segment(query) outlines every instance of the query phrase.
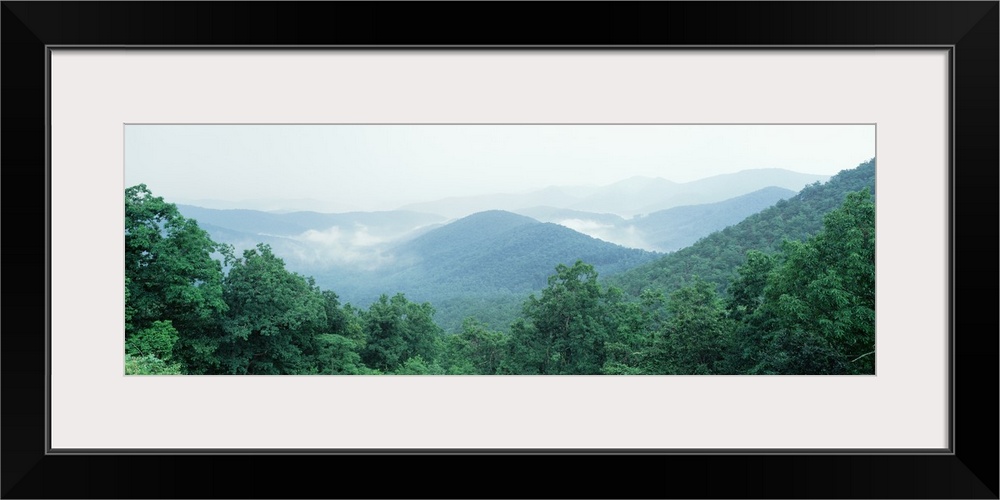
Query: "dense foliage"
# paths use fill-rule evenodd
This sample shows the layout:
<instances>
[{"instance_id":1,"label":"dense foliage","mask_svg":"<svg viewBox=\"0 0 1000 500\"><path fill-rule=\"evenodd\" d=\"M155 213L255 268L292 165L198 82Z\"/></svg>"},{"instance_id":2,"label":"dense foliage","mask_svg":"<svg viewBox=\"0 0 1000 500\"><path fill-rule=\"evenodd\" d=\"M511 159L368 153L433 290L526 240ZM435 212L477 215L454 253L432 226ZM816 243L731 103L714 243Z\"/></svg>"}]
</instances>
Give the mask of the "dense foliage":
<instances>
[{"instance_id":1,"label":"dense foliage","mask_svg":"<svg viewBox=\"0 0 1000 500\"><path fill-rule=\"evenodd\" d=\"M793 191L776 187L769 187L720 202L705 204L680 206L635 217L628 221L629 226L637 229L654 248L663 251L675 251L695 243L702 237L737 223L752 215L773 205L781 200L793 197L797 193Z\"/></svg>"},{"instance_id":2,"label":"dense foliage","mask_svg":"<svg viewBox=\"0 0 1000 500\"><path fill-rule=\"evenodd\" d=\"M342 303L335 292L319 288L313 279L288 270L267 244L261 243L237 256L232 248L213 242L197 223L141 185L126 189L125 262L125 370L127 374L486 374L873 374L875 369L875 207L869 183L873 178L874 162L842 173L825 185L811 186L792 199L606 285L593 262L577 259L570 264L557 260L539 292L496 306L516 316L502 326L468 317L449 334L435 321L436 309L431 303L410 300L405 293L383 294L364 308ZM517 242L513 235L552 234L534 231L546 224L528 223L505 214L486 214L509 226L506 242ZM513 255L501 264L482 264L499 272L506 265L536 265L551 256L521 255ZM441 257L461 273L476 261L449 254ZM464 298L488 311L492 304L472 293ZM482 238L471 237L464 248L474 252Z\"/></svg>"},{"instance_id":3,"label":"dense foliage","mask_svg":"<svg viewBox=\"0 0 1000 500\"><path fill-rule=\"evenodd\" d=\"M402 292L416 300L432 302L437 310L436 320L450 333L461 331L463 321L471 315L504 331L518 315L520 304L529 294L543 288L555 264L583 260L591 264L602 274L621 272L657 258L662 254L624 247L595 239L557 224L539 222L531 218L504 211L486 211L466 217L406 242L394 249L394 262L372 272L349 275L342 270L320 271L317 279L327 283L337 283L337 292L370 303L387 291Z\"/></svg>"},{"instance_id":4,"label":"dense foliage","mask_svg":"<svg viewBox=\"0 0 1000 500\"><path fill-rule=\"evenodd\" d=\"M780 250L785 240L802 240L816 234L823 228L823 216L841 205L848 193L868 188L874 195L875 189L875 160L873 159L853 169L842 171L823 184L816 183L808 186L791 199L779 201L773 206L748 217L742 221L701 239L694 244L649 263L635 267L608 280L609 284L619 287L630 296L638 297L644 289L676 290L688 284L695 275L714 284L720 293L724 292L729 282L735 278L737 268L744 262L747 252L751 250L773 253Z\"/></svg>"}]
</instances>

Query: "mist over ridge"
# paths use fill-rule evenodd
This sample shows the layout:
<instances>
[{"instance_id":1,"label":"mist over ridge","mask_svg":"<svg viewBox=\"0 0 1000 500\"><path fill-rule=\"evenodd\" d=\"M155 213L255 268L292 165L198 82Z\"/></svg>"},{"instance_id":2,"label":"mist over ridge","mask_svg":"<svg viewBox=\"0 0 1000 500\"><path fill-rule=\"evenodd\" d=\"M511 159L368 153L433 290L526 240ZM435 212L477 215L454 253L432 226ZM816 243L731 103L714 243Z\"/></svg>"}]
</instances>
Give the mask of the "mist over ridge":
<instances>
[{"instance_id":1,"label":"mist over ridge","mask_svg":"<svg viewBox=\"0 0 1000 500\"><path fill-rule=\"evenodd\" d=\"M415 210L412 205L403 210L332 213L308 211L267 212L243 209L220 210L188 205L177 205L182 214L194 219L218 241L232 245L238 254L262 242L270 245L292 271L315 278L318 286L335 291L346 303L369 304L387 290L401 292L415 300L432 302L443 310L438 319L452 329L460 326L460 317L473 311L482 316L499 309L509 316L525 294L542 287L555 264L583 260L594 265L602 277L613 276L681 248L795 194L791 189L770 186L712 203L682 205L630 217L541 204L511 211L493 208L458 217ZM633 204L670 205L685 193L676 187L688 185L634 176L606 187L547 188L524 196L467 197L479 201L541 202L580 205L580 197L613 201L609 193L630 193ZM780 171L727 174L743 182L728 182L726 177L694 181L699 190L687 198L718 197L709 187L725 194L757 186L746 177L795 185L817 176ZM636 196L648 192L661 192L659 203L654 196Z\"/></svg>"},{"instance_id":2,"label":"mist over ridge","mask_svg":"<svg viewBox=\"0 0 1000 500\"><path fill-rule=\"evenodd\" d=\"M127 374L603 374L874 374L875 125L614 125L330 124L326 125L126 125L125 251L125 358Z\"/></svg>"},{"instance_id":3,"label":"mist over ridge","mask_svg":"<svg viewBox=\"0 0 1000 500\"><path fill-rule=\"evenodd\" d=\"M399 209L433 213L452 218L458 218L485 210L498 209L519 212L537 207L547 207L603 214L611 214L627 218L685 205L694 205L717 202L769 187L778 187L797 192L807 185L828 180L830 175L809 174L782 169L751 169L728 174L718 175L680 184L663 178L635 176L600 187L576 186L550 186L520 194L505 193L482 196L456 196L402 205Z\"/></svg>"}]
</instances>

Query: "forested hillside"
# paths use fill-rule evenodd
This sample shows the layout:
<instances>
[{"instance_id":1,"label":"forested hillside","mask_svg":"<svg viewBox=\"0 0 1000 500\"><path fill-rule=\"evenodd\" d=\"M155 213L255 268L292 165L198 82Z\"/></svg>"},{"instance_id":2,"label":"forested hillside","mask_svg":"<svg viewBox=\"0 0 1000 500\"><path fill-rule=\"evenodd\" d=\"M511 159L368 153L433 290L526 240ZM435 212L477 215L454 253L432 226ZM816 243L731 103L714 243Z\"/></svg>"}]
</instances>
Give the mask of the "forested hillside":
<instances>
[{"instance_id":1,"label":"forested hillside","mask_svg":"<svg viewBox=\"0 0 1000 500\"><path fill-rule=\"evenodd\" d=\"M255 248L258 243L266 243L294 272L315 277L318 285L336 290L345 301L353 303L370 303L387 290L399 291L446 306L440 322L447 323L450 331L457 331L466 315L489 316L506 323L513 318L512 309L503 305L519 303L529 292L541 289L554 264L580 259L591 262L603 273L619 272L656 258L657 254L600 241L558 225L541 223L531 218L499 210L485 211L443 225L440 216L408 211L332 214L305 212L278 214L247 210L219 210L180 205L177 210L186 217L197 220L215 241L231 245L236 252ZM463 311L461 304L472 306L480 301L484 306ZM496 313L503 310L509 312L497 318Z\"/></svg>"},{"instance_id":2,"label":"forested hillside","mask_svg":"<svg viewBox=\"0 0 1000 500\"><path fill-rule=\"evenodd\" d=\"M500 326L467 318L449 335L435 321L439 306L401 289L386 289L370 301L345 305L336 287L320 287L312 277L290 271L269 245L261 243L240 252L214 240L199 224L141 184L125 190L125 373L132 374L451 374L455 375L542 374L875 374L875 246L874 159L712 235L683 250L662 257L601 242L559 226L501 211L489 212L415 236L394 248L407 259L397 282L466 291L450 298L514 316ZM490 301L490 290L482 291L484 281L536 291L525 298L509 294L502 305ZM604 283L600 276L627 266L638 267Z\"/></svg>"},{"instance_id":3,"label":"forested hillside","mask_svg":"<svg viewBox=\"0 0 1000 500\"><path fill-rule=\"evenodd\" d=\"M769 187L720 202L706 204L681 206L651 213L645 216L633 218L630 222L649 243L651 247L659 251L672 252L688 246L705 236L739 222L754 214L796 194L794 191L776 187Z\"/></svg>"},{"instance_id":4,"label":"forested hillside","mask_svg":"<svg viewBox=\"0 0 1000 500\"><path fill-rule=\"evenodd\" d=\"M657 289L670 292L690 283L696 276L715 285L717 291L724 292L729 281L734 278L737 267L744 263L746 252L753 249L770 254L780 249L784 240L801 240L820 232L825 214L843 204L847 194L867 188L875 194L875 160L873 159L852 169L842 171L823 184L816 183L806 187L796 195L748 217L741 222L705 237L690 246L609 279L607 283L621 288L631 296L639 296L644 289Z\"/></svg>"},{"instance_id":5,"label":"forested hillside","mask_svg":"<svg viewBox=\"0 0 1000 500\"><path fill-rule=\"evenodd\" d=\"M745 218L784 199L794 196L797 192L777 187L769 187L719 202L680 206L639 215L626 219L614 214L589 212L545 206L531 207L516 212L543 222L550 222L562 225L595 238L624 246L659 252L671 252L690 245L699 239L725 227L739 222Z\"/></svg>"},{"instance_id":6,"label":"forested hillside","mask_svg":"<svg viewBox=\"0 0 1000 500\"><path fill-rule=\"evenodd\" d=\"M368 303L387 291L402 292L415 300L432 302L441 307L437 322L449 332L459 331L464 320L470 316L504 331L516 316L519 305L529 293L542 288L555 265L580 260L590 263L601 273L614 274L655 259L659 254L624 247L595 239L556 224L542 223L530 218L504 211L488 211L475 214L435 229L391 249L392 262L376 271L346 273L342 270L317 271L317 282L336 287L353 302Z\"/></svg>"},{"instance_id":7,"label":"forested hillside","mask_svg":"<svg viewBox=\"0 0 1000 500\"><path fill-rule=\"evenodd\" d=\"M623 218L646 214L679 206L715 203L770 187L776 187L797 191L810 183L827 181L828 176L803 173L776 168L747 170L713 176L688 182L674 182L663 178L637 176L602 186L553 186L521 194L502 194L456 197L405 205L400 209L436 214L451 218L460 218L474 213L492 210L502 210L520 213L540 206L588 213L615 214Z\"/></svg>"},{"instance_id":8,"label":"forested hillside","mask_svg":"<svg viewBox=\"0 0 1000 500\"><path fill-rule=\"evenodd\" d=\"M406 263L406 268L385 280L402 287L428 287L441 286L456 292L488 291L492 288L502 291L533 291L544 286L554 264L583 260L593 264L601 273L612 273L625 270L656 258L656 253L626 248L592 238L557 224L541 223L530 218L503 211L491 211L475 214L426 234L404 244L396 249L397 256Z\"/></svg>"}]
</instances>

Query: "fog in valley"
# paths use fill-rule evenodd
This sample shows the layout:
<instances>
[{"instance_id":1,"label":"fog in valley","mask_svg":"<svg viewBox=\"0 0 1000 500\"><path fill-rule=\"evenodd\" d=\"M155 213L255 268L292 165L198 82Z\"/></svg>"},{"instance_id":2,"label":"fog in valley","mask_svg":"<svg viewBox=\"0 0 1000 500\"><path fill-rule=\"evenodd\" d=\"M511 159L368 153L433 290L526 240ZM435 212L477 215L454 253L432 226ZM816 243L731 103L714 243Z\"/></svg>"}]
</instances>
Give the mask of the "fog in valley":
<instances>
[{"instance_id":1,"label":"fog in valley","mask_svg":"<svg viewBox=\"0 0 1000 500\"><path fill-rule=\"evenodd\" d=\"M869 373L874 362L852 346L874 343L874 125L129 125L125 127L127 348L135 373L521 373ZM849 280L851 297L803 297L792 305L841 303L859 336L837 348L824 337L766 339L761 326L808 316L782 310L790 303L770 304L765 287L805 280ZM686 307L703 323L699 334L712 354L682 352L681 308ZM159 317L191 305L149 306L183 296L211 309L194 316ZM844 279L788 266L827 258L824 269L843 267ZM156 346L172 344L181 365L159 365L174 358L147 355ZM163 261L143 245L172 242ZM187 279L196 290L155 297ZM157 243L151 234L169 235L185 226L186 237ZM155 280L197 271L164 289ZM827 224L831 231L872 226L823 240ZM201 241L185 261L174 253ZM788 356L793 344L817 354ZM152 217L176 211L174 223ZM824 290L830 287L814 284L800 290Z\"/></svg>"},{"instance_id":2,"label":"fog in valley","mask_svg":"<svg viewBox=\"0 0 1000 500\"><path fill-rule=\"evenodd\" d=\"M261 238L275 244L289 264L306 271L347 266L370 271L406 259L395 248L434 227L486 210L502 210L561 225L605 242L655 252L671 252L792 194L811 183L824 181L846 165L855 165L874 155L873 126L815 126L545 125L131 125L126 127L126 184L146 183L156 194L182 206L185 213L210 226L239 249L252 248ZM329 214L379 212L379 217L304 218L293 215L302 211ZM224 215L201 209L248 210Z\"/></svg>"}]
</instances>

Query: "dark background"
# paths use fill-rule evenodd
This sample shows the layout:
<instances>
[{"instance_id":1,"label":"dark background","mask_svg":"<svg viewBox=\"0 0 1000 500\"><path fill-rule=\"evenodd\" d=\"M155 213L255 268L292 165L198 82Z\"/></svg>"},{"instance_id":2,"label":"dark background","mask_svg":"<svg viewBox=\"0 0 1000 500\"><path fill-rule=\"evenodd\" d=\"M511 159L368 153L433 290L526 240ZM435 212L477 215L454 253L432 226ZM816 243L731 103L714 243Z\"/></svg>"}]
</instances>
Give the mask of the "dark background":
<instances>
[{"instance_id":1,"label":"dark background","mask_svg":"<svg viewBox=\"0 0 1000 500\"><path fill-rule=\"evenodd\" d=\"M1 256L18 274L8 272L0 365L2 369L2 494L4 498L271 498L431 497L690 498L998 498L998 392L997 247L998 209L998 64L998 2L706 2L526 3L124 2L3 2L0 8L2 103L3 220L7 235ZM517 453L469 456L446 454L278 455L174 454L45 455L45 364L47 260L45 45L358 45L788 45L806 48L816 45L954 45L954 162L952 171L954 414L954 454L909 456L854 453L810 455L597 455Z\"/></svg>"}]
</instances>

